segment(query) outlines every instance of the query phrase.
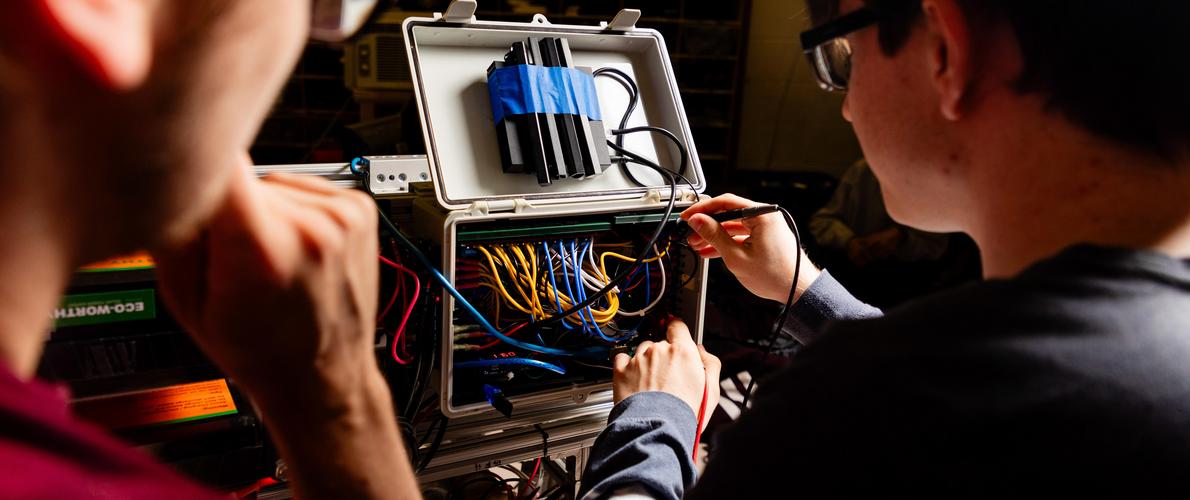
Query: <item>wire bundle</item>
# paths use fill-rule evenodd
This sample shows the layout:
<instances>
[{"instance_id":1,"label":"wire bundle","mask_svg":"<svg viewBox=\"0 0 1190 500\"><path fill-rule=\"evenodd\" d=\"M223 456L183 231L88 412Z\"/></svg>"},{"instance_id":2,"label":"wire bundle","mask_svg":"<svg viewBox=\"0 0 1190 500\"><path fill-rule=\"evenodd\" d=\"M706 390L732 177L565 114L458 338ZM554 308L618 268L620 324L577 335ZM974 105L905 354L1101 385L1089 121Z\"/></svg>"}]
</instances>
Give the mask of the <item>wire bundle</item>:
<instances>
[{"instance_id":1,"label":"wire bundle","mask_svg":"<svg viewBox=\"0 0 1190 500\"><path fill-rule=\"evenodd\" d=\"M400 263L401 259L395 243L391 242L394 257L390 259L381 254L378 256L381 263L392 268L396 271L396 277L394 281L393 292L377 320L377 325L383 325L386 318L399 298L403 299L401 320L393 333L390 343L390 353L393 360L400 365L406 365L413 359L407 348L405 331L420 294L421 282L417 274ZM411 282L412 286L406 286Z\"/></svg>"},{"instance_id":2,"label":"wire bundle","mask_svg":"<svg viewBox=\"0 0 1190 500\"><path fill-rule=\"evenodd\" d=\"M593 236L581 239L553 240L499 244L480 244L469 247L458 263L457 289L468 290L472 303L484 305L487 314L497 325L512 321L518 324L504 333L511 335L525 326L563 317L553 329L538 329L537 334L543 344L559 346L568 332L578 332L585 339L611 344L630 340L636 333L635 328L625 330L617 325L618 320L644 316L658 305L667 291L666 252L654 244L652 257L643 259L643 265L629 276L623 289L613 283L612 271L636 263L635 259L614 250L631 246L626 243L600 244ZM501 344L499 339L483 344L467 343L472 339L486 339L487 333L476 327L466 326L455 331L455 351L483 350ZM591 302L592 295L610 286L610 291ZM639 304L639 309L631 310L622 307L626 304ZM660 280L653 280L654 269Z\"/></svg>"}]
</instances>

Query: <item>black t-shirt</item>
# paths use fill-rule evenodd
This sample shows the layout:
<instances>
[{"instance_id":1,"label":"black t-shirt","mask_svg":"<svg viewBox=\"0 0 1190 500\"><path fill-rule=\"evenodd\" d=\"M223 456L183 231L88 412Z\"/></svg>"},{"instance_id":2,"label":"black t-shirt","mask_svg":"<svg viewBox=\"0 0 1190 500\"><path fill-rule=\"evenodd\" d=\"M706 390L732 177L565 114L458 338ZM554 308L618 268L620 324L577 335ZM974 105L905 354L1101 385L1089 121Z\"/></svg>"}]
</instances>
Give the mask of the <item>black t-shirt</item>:
<instances>
[{"instance_id":1,"label":"black t-shirt","mask_svg":"<svg viewBox=\"0 0 1190 500\"><path fill-rule=\"evenodd\" d=\"M720 434L704 476L687 496L697 498L747 498L900 493L946 493L967 496L991 495L1072 494L1190 497L1190 264L1159 254L1079 245L1034 266L1013 279L985 281L910 303L879 318L830 323L821 339L799 354L788 369L762 383L753 408Z\"/></svg>"}]
</instances>

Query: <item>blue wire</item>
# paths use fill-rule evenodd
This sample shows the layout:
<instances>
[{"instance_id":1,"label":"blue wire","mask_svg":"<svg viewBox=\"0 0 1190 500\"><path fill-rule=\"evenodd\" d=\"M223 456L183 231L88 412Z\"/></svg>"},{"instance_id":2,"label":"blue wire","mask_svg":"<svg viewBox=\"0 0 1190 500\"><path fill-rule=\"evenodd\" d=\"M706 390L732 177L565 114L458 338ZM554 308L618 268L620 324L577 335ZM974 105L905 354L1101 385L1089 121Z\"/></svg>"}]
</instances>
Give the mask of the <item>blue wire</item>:
<instances>
[{"instance_id":1,"label":"blue wire","mask_svg":"<svg viewBox=\"0 0 1190 500\"><path fill-rule=\"evenodd\" d=\"M576 351L553 348L519 341L500 332L457 290L451 285L449 281L432 263L427 256L401 233L378 205L377 208L382 220L398 241L409 250L419 262L444 289L455 299L457 303L475 319L487 334L498 339L511 346L525 350L546 354L571 357L576 356L587 356L601 358L606 356L606 348L594 347Z\"/></svg>"},{"instance_id":2,"label":"blue wire","mask_svg":"<svg viewBox=\"0 0 1190 500\"><path fill-rule=\"evenodd\" d=\"M645 261L643 268L644 268L644 275L646 288L645 292L646 298L645 297L644 307L647 307L651 302L651 284L650 280L651 270L649 266L651 264Z\"/></svg>"},{"instance_id":3,"label":"blue wire","mask_svg":"<svg viewBox=\"0 0 1190 500\"><path fill-rule=\"evenodd\" d=\"M592 245L592 241L587 241L578 259L576 265L580 270L582 263L586 261L588 255ZM591 306L586 307L586 312L591 321L592 327L597 332L601 330L600 328L593 318L593 313L591 310ZM586 291L584 288L584 301L587 297Z\"/></svg>"},{"instance_id":4,"label":"blue wire","mask_svg":"<svg viewBox=\"0 0 1190 500\"><path fill-rule=\"evenodd\" d=\"M567 288L568 295L571 299L573 304L577 304L580 300L574 291L571 279L567 270L566 261L567 259L563 242L560 239L558 242L559 252L558 254L562 262L563 276L563 281ZM584 333L586 330L585 325L585 321L582 322ZM580 313L580 320L584 320L583 319Z\"/></svg>"},{"instance_id":5,"label":"blue wire","mask_svg":"<svg viewBox=\"0 0 1190 500\"><path fill-rule=\"evenodd\" d=\"M610 343L614 343L618 341L616 338L611 337L604 333L602 328L597 324L593 318L593 314L589 307L585 309L592 319L591 318L592 329L595 334L604 341ZM580 261L584 261L586 258L593 245L589 240L584 247Z\"/></svg>"},{"instance_id":6,"label":"blue wire","mask_svg":"<svg viewBox=\"0 0 1190 500\"><path fill-rule=\"evenodd\" d=\"M559 292L556 279L556 275L549 252L548 244L544 241L542 241L542 245L547 265L550 270L550 279L551 285L554 291L555 301L558 313L564 311L561 306ZM567 322L563 321L562 324L565 329L571 330L575 329ZM560 253L559 256L561 258Z\"/></svg>"},{"instance_id":7,"label":"blue wire","mask_svg":"<svg viewBox=\"0 0 1190 500\"><path fill-rule=\"evenodd\" d=\"M566 375L566 370L559 365L533 359L521 358L501 358L499 359L490 359L459 362L454 364L454 368L458 369L475 368L483 368L497 366L506 366L510 365L519 366L528 366L547 370L562 375Z\"/></svg>"},{"instance_id":8,"label":"blue wire","mask_svg":"<svg viewBox=\"0 0 1190 500\"><path fill-rule=\"evenodd\" d=\"M573 267L576 292L581 298L576 299L576 304L586 300L586 290L581 275L581 269L579 266L578 252L576 248L577 240L571 240L570 244L571 250L570 256ZM589 337L598 329L593 327L594 323L593 317L588 322L588 317L590 314L589 307L579 311L579 315L583 322L584 327L584 331Z\"/></svg>"},{"instance_id":9,"label":"blue wire","mask_svg":"<svg viewBox=\"0 0 1190 500\"><path fill-rule=\"evenodd\" d=\"M632 283L636 276L641 271L641 267L636 267L632 272L625 280L624 282L625 284Z\"/></svg>"}]
</instances>

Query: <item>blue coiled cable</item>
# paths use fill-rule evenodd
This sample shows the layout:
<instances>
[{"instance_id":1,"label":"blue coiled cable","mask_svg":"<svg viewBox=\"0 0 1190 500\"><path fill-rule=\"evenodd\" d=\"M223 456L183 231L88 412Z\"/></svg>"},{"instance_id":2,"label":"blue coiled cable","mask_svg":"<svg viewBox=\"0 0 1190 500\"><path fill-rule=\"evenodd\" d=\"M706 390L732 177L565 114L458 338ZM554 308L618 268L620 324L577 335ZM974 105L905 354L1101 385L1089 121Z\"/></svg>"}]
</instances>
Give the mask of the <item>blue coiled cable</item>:
<instances>
[{"instance_id":1,"label":"blue coiled cable","mask_svg":"<svg viewBox=\"0 0 1190 500\"><path fill-rule=\"evenodd\" d=\"M498 359L489 359L459 362L454 364L455 369L482 368L500 366L528 366L547 370L562 375L566 375L566 370L561 366L538 360L526 358L500 358Z\"/></svg>"}]
</instances>

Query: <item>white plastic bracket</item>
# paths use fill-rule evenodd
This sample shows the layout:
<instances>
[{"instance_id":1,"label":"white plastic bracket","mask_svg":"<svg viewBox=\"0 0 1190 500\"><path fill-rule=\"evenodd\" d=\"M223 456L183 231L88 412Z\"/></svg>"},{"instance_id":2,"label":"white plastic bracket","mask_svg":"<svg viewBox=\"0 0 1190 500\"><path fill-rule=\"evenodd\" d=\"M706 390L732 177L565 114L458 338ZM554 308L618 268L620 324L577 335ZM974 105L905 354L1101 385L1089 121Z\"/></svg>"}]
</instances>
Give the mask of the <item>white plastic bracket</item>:
<instances>
[{"instance_id":1,"label":"white plastic bracket","mask_svg":"<svg viewBox=\"0 0 1190 500\"><path fill-rule=\"evenodd\" d=\"M370 191L376 196L409 194L411 190L411 184L419 182L429 182L431 178L426 160L423 156L405 155L407 156L369 156L369 174L367 179Z\"/></svg>"},{"instance_id":2,"label":"white plastic bracket","mask_svg":"<svg viewBox=\"0 0 1190 500\"><path fill-rule=\"evenodd\" d=\"M540 13L535 13L531 21L531 22L535 24L552 24L546 17L545 15Z\"/></svg>"},{"instance_id":3,"label":"white plastic bracket","mask_svg":"<svg viewBox=\"0 0 1190 500\"><path fill-rule=\"evenodd\" d=\"M481 200L473 202L466 210L467 214L473 216L485 216L494 213L507 212L520 213L527 209L533 207L525 199L518 198L510 200Z\"/></svg>"},{"instance_id":4,"label":"white plastic bracket","mask_svg":"<svg viewBox=\"0 0 1190 500\"><path fill-rule=\"evenodd\" d=\"M600 23L602 28L611 31L631 31L636 28L636 24L641 17L641 11L638 9L623 9L618 12L610 23L604 22Z\"/></svg>"},{"instance_id":5,"label":"white plastic bracket","mask_svg":"<svg viewBox=\"0 0 1190 500\"><path fill-rule=\"evenodd\" d=\"M477 5L476 0L452 0L448 6L445 13L436 16L447 22L462 23L470 23L476 20L474 14L477 9Z\"/></svg>"}]
</instances>

